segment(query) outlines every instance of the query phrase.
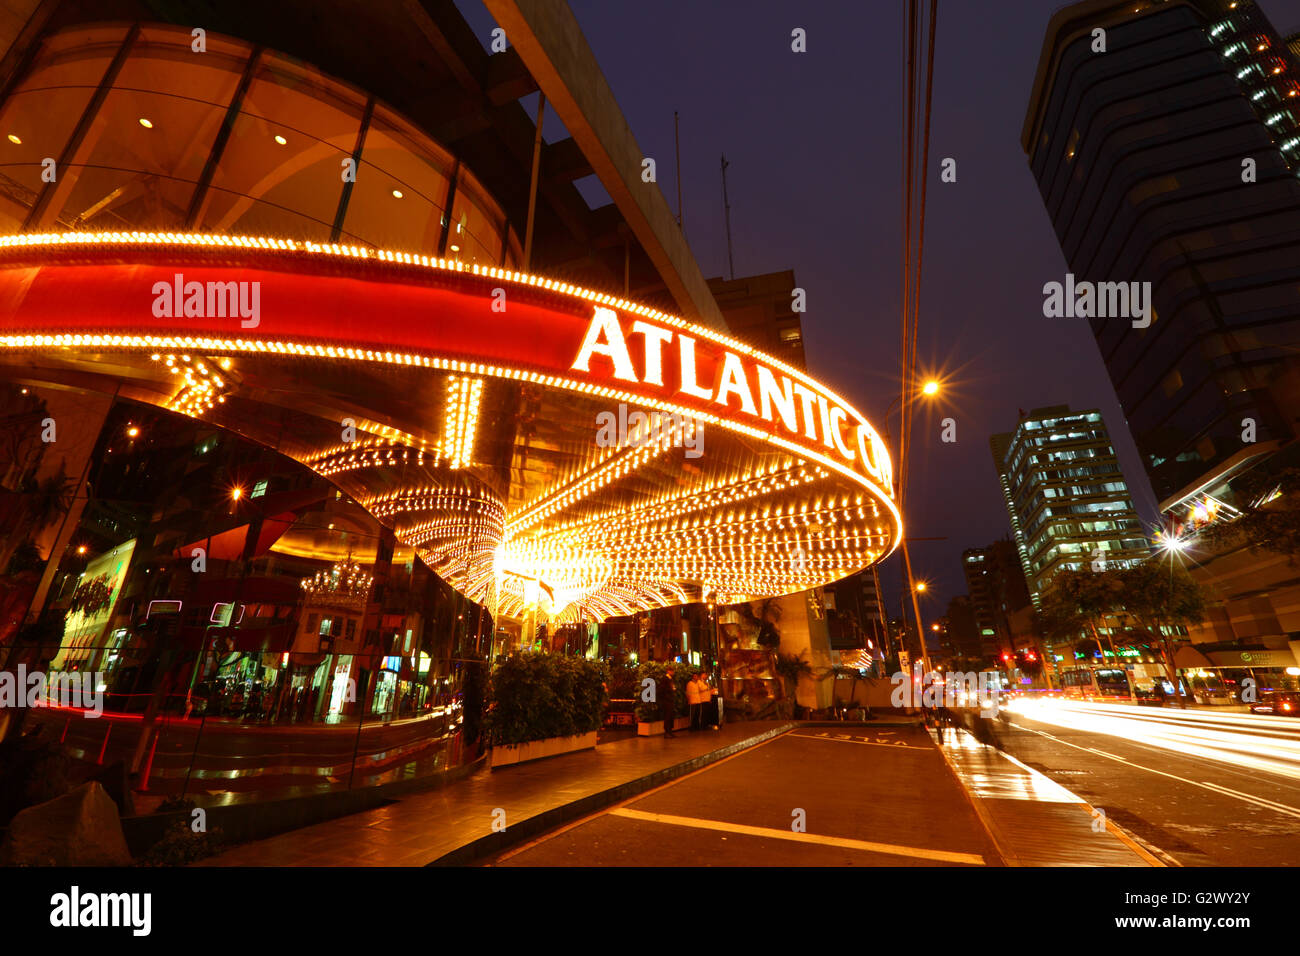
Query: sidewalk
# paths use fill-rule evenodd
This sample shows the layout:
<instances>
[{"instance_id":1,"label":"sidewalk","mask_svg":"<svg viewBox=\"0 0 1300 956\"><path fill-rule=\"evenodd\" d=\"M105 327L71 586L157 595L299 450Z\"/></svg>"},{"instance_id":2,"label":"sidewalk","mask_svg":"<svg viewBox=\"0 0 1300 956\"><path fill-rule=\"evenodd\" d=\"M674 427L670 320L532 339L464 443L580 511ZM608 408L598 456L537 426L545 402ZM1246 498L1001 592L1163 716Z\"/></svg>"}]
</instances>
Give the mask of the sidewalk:
<instances>
[{"instance_id":1,"label":"sidewalk","mask_svg":"<svg viewBox=\"0 0 1300 956\"><path fill-rule=\"evenodd\" d=\"M782 733L796 725L787 722L757 721L726 724L722 730L680 734L677 738L640 737L604 744L596 748L482 773L434 791L412 795L390 805L336 819L239 846L195 865L205 866L415 866L468 863L644 791ZM505 832L493 832L499 828L503 810Z\"/></svg>"},{"instance_id":2,"label":"sidewalk","mask_svg":"<svg viewBox=\"0 0 1300 956\"><path fill-rule=\"evenodd\" d=\"M1113 823L1085 801L1041 773L994 748L978 742L967 730L949 727L940 750L970 797L980 818L1008 866L1054 866L1138 867L1178 865Z\"/></svg>"}]
</instances>

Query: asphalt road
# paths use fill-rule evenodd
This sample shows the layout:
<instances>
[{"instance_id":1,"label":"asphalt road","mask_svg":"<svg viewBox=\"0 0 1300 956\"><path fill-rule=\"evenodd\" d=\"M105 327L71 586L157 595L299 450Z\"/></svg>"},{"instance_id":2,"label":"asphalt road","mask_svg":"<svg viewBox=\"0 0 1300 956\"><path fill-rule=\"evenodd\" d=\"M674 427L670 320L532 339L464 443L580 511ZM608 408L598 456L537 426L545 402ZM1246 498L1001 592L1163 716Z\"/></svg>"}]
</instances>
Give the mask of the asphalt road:
<instances>
[{"instance_id":1,"label":"asphalt road","mask_svg":"<svg viewBox=\"0 0 1300 956\"><path fill-rule=\"evenodd\" d=\"M994 866L1001 862L966 797L927 733L912 726L889 727L803 727L502 854L487 865L516 866ZM794 829L802 815L803 833Z\"/></svg>"},{"instance_id":2,"label":"asphalt road","mask_svg":"<svg viewBox=\"0 0 1300 956\"><path fill-rule=\"evenodd\" d=\"M1218 715L1137 712L1127 717L1117 708L1080 709L1077 714L1027 710L987 722L999 747L1105 811L1111 819L1186 866L1300 866L1300 768L1300 720L1294 731L1273 729L1278 722L1234 718L1229 730Z\"/></svg>"}]
</instances>

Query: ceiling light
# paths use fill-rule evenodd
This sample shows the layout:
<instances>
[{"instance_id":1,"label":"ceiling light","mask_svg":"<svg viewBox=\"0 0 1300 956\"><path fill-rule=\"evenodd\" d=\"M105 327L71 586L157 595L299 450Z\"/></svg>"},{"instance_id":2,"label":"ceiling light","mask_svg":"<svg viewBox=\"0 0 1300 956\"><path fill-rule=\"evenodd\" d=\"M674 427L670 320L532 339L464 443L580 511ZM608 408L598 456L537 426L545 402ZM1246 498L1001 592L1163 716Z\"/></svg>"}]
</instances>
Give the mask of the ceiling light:
<instances>
[{"instance_id":1,"label":"ceiling light","mask_svg":"<svg viewBox=\"0 0 1300 956\"><path fill-rule=\"evenodd\" d=\"M16 134L10 133L7 138L10 142L17 145L20 145L22 141Z\"/></svg>"},{"instance_id":2,"label":"ceiling light","mask_svg":"<svg viewBox=\"0 0 1300 956\"><path fill-rule=\"evenodd\" d=\"M153 126L152 122L146 118L141 117L138 121L141 126L147 129L151 129Z\"/></svg>"},{"instance_id":3,"label":"ceiling light","mask_svg":"<svg viewBox=\"0 0 1300 956\"><path fill-rule=\"evenodd\" d=\"M391 191L393 196L398 199L403 198L403 193L399 190L395 189Z\"/></svg>"},{"instance_id":4,"label":"ceiling light","mask_svg":"<svg viewBox=\"0 0 1300 956\"><path fill-rule=\"evenodd\" d=\"M287 145L287 140L281 135L277 134L274 138L275 142L280 145Z\"/></svg>"}]
</instances>

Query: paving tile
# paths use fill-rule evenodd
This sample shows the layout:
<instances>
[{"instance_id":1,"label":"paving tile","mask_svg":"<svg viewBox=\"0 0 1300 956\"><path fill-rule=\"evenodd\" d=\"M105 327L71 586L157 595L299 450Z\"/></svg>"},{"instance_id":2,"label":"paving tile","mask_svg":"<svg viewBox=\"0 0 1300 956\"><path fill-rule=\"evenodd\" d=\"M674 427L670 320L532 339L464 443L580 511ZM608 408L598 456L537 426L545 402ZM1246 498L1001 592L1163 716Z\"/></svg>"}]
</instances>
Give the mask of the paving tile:
<instances>
[{"instance_id":1,"label":"paving tile","mask_svg":"<svg viewBox=\"0 0 1300 956\"><path fill-rule=\"evenodd\" d=\"M314 866L344 866L361 864L357 854L384 850L388 865L423 865L491 833L492 811L499 807L507 811L507 825L518 824L540 814L774 731L780 726L771 722L730 723L721 731L693 735L686 732L671 742L658 738L629 738L602 744L597 748L495 771L484 771L431 792L413 795L394 803L238 847L203 862L211 866L246 866L308 853Z\"/></svg>"}]
</instances>

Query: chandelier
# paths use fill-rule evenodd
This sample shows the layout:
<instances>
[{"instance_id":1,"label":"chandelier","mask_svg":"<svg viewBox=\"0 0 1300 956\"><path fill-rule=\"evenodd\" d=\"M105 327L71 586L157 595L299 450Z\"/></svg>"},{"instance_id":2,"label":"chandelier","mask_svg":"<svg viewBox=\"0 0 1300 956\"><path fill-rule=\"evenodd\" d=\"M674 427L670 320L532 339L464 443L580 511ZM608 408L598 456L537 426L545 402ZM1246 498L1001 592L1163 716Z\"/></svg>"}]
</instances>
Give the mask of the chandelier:
<instances>
[{"instance_id":1,"label":"chandelier","mask_svg":"<svg viewBox=\"0 0 1300 956\"><path fill-rule=\"evenodd\" d=\"M328 606L362 607L367 601L374 578L365 572L360 564L354 561L350 551L345 558L335 562L329 570L319 571L314 577L301 579L301 585L309 604Z\"/></svg>"}]
</instances>

